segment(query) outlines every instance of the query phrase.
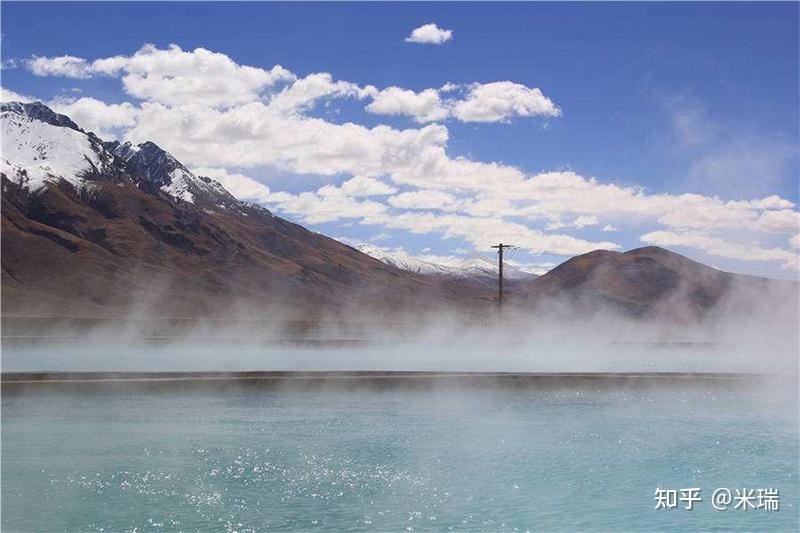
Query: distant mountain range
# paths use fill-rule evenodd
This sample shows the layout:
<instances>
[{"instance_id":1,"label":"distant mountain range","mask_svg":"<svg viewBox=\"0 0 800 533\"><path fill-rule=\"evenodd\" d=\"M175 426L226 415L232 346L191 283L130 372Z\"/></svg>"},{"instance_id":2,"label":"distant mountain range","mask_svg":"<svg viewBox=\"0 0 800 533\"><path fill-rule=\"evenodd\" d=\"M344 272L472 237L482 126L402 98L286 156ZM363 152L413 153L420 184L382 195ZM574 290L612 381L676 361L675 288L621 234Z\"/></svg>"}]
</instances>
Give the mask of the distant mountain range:
<instances>
[{"instance_id":1,"label":"distant mountain range","mask_svg":"<svg viewBox=\"0 0 800 533\"><path fill-rule=\"evenodd\" d=\"M224 315L233 312L255 316L278 311L308 318L330 310L390 310L446 307L485 313L494 307L496 264L482 256L442 264L365 245L359 250L275 216L262 206L237 200L218 181L192 173L169 153L150 141L138 145L105 141L40 103L10 103L0 106L2 129L2 303L4 315L124 316L141 311L165 317ZM659 248L645 248L623 253L598 251L572 258L539 278L510 264L506 270L510 304L541 311L545 302L566 300L587 310L606 305L631 316L652 316L664 311L670 316L699 316L711 309L740 281L750 288L768 281L722 272ZM676 312L678 304L689 311Z\"/></svg>"},{"instance_id":2,"label":"distant mountain range","mask_svg":"<svg viewBox=\"0 0 800 533\"><path fill-rule=\"evenodd\" d=\"M470 283L487 287L496 287L498 278L498 265L497 260L476 254L458 257L414 256L400 249L391 249L369 244L360 244L355 247L360 251L392 266L408 271L428 276L443 278L454 278ZM537 274L529 272L512 262L506 261L504 265L504 279L509 290L514 290L518 287L535 279Z\"/></svg>"}]
</instances>

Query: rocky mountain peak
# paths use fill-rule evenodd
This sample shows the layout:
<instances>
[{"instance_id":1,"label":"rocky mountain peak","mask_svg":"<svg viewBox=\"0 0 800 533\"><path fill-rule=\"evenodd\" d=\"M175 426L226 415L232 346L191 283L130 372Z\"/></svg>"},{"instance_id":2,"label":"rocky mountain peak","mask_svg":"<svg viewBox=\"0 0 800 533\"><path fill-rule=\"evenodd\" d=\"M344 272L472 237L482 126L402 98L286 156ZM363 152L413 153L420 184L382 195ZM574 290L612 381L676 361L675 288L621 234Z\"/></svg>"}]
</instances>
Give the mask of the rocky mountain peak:
<instances>
[{"instance_id":1,"label":"rocky mountain peak","mask_svg":"<svg viewBox=\"0 0 800 533\"><path fill-rule=\"evenodd\" d=\"M181 175L187 175L191 174L177 159L154 143L149 141L136 145L126 142L113 141L104 143L105 148L124 161L127 171L133 176L157 187L163 187L171 185L176 177L176 172Z\"/></svg>"},{"instance_id":2,"label":"rocky mountain peak","mask_svg":"<svg viewBox=\"0 0 800 533\"><path fill-rule=\"evenodd\" d=\"M23 115L46 123L58 127L65 127L83 133L84 131L73 121L65 115L57 113L41 102L37 101L32 103L10 102L0 104L0 112L4 113L8 112Z\"/></svg>"},{"instance_id":3,"label":"rocky mountain peak","mask_svg":"<svg viewBox=\"0 0 800 533\"><path fill-rule=\"evenodd\" d=\"M159 191L188 203L202 203L204 208L251 209L230 194L221 184L210 178L196 176L172 155L152 141L135 144L130 142L104 141L92 133L87 133L68 117L57 113L41 102L28 103L8 102L1 106L3 151L2 170L7 178L32 192L42 189L49 182L66 181L79 188L87 186L86 180L128 180L142 189L155 193Z\"/></svg>"}]
</instances>

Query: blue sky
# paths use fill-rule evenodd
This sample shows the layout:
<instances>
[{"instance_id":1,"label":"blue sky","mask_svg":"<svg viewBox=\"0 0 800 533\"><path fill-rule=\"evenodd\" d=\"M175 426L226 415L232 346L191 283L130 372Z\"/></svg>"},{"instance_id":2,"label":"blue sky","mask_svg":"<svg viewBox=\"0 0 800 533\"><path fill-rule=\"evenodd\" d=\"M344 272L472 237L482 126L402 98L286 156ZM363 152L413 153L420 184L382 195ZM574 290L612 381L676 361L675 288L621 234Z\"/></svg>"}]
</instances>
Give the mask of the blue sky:
<instances>
[{"instance_id":1,"label":"blue sky","mask_svg":"<svg viewBox=\"0 0 800 533\"><path fill-rule=\"evenodd\" d=\"M277 4L231 3L49 4L2 3L2 84L5 90L41 99L87 120L106 135L141 141L146 133L188 164L231 180L252 179L270 188L259 197L278 213L330 235L426 255L448 256L483 251L491 239L507 234L522 241L517 261L545 266L594 247L630 248L655 243L725 269L784 277L796 277L797 206L798 192L798 4L521 4ZM228 58L233 65L269 70L280 64L294 77L254 88L254 97L233 95L234 101L210 104L202 88L227 72L193 72L196 92L177 99L154 84L132 84L154 75L128 66L112 72L58 70L63 63L42 63L38 73L28 61L72 56L88 62L118 56L130 58L147 43L164 52L173 42L185 55L201 48ZM330 136L351 134L340 126L350 122L364 129L337 146L338 153L355 145L354 152L399 150L395 134L377 135L379 124L396 132L437 128L435 141L415 140L409 146L429 142L444 150L423 167L412 159L384 168L353 156L323 169L331 154L313 150L315 119L331 124ZM490 86L492 99L508 99L511 112L491 120L453 111L448 116L421 122L392 100L392 115L368 110L378 93L391 86L416 93L433 88L445 109L455 109L474 94L475 83ZM260 108L265 122L238 127L252 102L265 103L298 80L321 73L358 88L332 90L290 111L296 118L271 123L272 111ZM159 113L139 113L150 105L167 106L170 111L188 113L205 105L217 132L234 131L229 139L190 145L188 126L153 122ZM246 158L261 142L275 146L273 134L253 137L276 125L305 148L285 161L282 153ZM452 32L452 38L440 44L406 42L411 31L429 22ZM535 88L559 113L519 110L519 97L536 104ZM349 193L341 186L356 175L385 185ZM462 179L459 159L484 165ZM503 187L519 194L510 208L501 203ZM161 69L181 68L174 53L165 59ZM442 195L443 210L423 200ZM562 173L562 178L536 179L543 173ZM222 153L241 146L242 158ZM318 190L327 185L338 189L327 196ZM459 84L454 93L440 90L446 84ZM497 178L511 168L518 177ZM102 107L130 103L125 109Z\"/></svg>"}]
</instances>

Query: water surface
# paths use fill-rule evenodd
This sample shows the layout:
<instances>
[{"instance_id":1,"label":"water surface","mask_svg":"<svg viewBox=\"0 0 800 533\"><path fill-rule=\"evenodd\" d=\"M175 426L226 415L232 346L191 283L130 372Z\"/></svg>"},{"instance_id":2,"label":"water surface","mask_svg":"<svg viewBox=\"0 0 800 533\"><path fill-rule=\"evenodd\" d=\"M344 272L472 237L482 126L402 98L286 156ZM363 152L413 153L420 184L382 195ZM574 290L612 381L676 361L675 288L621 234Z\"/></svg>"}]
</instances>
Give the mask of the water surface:
<instances>
[{"instance_id":1,"label":"water surface","mask_svg":"<svg viewBox=\"0 0 800 533\"><path fill-rule=\"evenodd\" d=\"M2 401L2 529L9 531L379 530L385 531L668 530L747 530L796 531L798 524L798 431L795 396L777 388L754 388L728 383L697 382L638 386L581 386L471 387L364 389L357 384L327 388L248 387L87 385L79 389L54 385L4 386ZM708 500L717 488L779 488L781 510L715 511ZM654 510L656 487L675 488L701 487L704 500L692 510Z\"/></svg>"}]
</instances>

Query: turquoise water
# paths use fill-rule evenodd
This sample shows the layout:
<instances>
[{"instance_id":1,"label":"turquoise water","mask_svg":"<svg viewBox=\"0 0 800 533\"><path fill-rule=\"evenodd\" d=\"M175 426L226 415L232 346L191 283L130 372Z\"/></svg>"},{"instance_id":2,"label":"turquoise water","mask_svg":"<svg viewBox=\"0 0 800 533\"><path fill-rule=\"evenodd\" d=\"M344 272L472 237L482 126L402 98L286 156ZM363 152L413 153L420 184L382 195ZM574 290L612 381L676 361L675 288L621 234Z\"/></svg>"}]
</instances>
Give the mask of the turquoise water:
<instances>
[{"instance_id":1,"label":"turquoise water","mask_svg":"<svg viewBox=\"0 0 800 533\"><path fill-rule=\"evenodd\" d=\"M577 386L507 388L366 390L351 388L297 390L254 386L231 389L110 386L102 388L87 387L80 393L53 385L4 386L2 401L2 531L236 531L291 530L365 531L736 530L796 531L798 526L798 432L796 395L772 387L760 390L700 382L669 384L652 388ZM714 511L709 498L715 488L779 488L780 511ZM655 510L654 490L658 488L702 488L703 500L692 509Z\"/></svg>"}]
</instances>

